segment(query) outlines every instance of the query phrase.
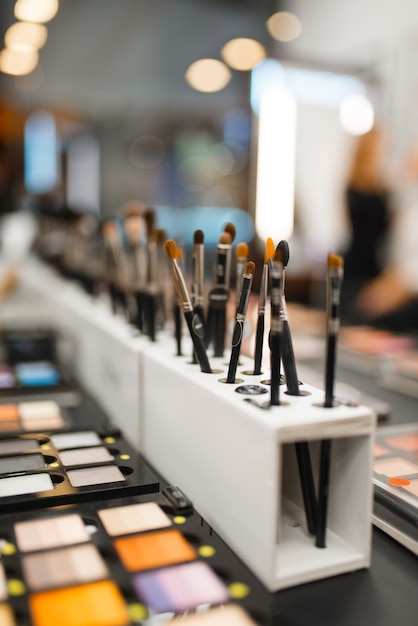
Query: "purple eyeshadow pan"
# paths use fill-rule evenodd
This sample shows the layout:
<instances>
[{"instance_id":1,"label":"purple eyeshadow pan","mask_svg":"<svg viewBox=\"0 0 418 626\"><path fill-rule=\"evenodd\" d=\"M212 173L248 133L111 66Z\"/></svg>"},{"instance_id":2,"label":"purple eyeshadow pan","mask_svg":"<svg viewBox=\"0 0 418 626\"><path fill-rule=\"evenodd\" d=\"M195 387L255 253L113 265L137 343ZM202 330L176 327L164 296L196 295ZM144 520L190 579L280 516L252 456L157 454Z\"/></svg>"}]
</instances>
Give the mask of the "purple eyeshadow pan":
<instances>
[{"instance_id":1,"label":"purple eyeshadow pan","mask_svg":"<svg viewBox=\"0 0 418 626\"><path fill-rule=\"evenodd\" d=\"M180 613L204 604L214 605L221 604L229 600L229 596L226 587L206 563L198 562L184 564L144 573L138 574L133 577L133 584L140 600L146 604L153 612L158 613L171 612Z\"/></svg>"}]
</instances>

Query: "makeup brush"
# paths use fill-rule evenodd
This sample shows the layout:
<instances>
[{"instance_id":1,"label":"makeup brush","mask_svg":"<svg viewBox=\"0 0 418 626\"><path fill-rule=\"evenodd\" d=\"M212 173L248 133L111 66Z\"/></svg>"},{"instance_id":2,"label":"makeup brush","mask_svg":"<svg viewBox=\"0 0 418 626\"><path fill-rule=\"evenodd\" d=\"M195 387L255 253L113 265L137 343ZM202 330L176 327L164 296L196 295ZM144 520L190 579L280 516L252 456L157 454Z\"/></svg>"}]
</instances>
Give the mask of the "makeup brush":
<instances>
[{"instance_id":1,"label":"makeup brush","mask_svg":"<svg viewBox=\"0 0 418 626\"><path fill-rule=\"evenodd\" d=\"M238 308L241 292L242 282L243 278L243 274L248 258L249 248L246 243L239 243L236 247L235 254L236 252L236 281L235 285L236 301L236 308Z\"/></svg>"},{"instance_id":2,"label":"makeup brush","mask_svg":"<svg viewBox=\"0 0 418 626\"><path fill-rule=\"evenodd\" d=\"M196 230L194 234L194 238L192 262L192 303L194 312L198 314L204 325L204 234L202 230Z\"/></svg>"},{"instance_id":3,"label":"makeup brush","mask_svg":"<svg viewBox=\"0 0 418 626\"><path fill-rule=\"evenodd\" d=\"M239 357L244 329L245 321L251 289L255 267L255 264L251 261L246 263L242 277L242 286L241 288L239 302L236 313L235 324L232 340L232 348L226 382L229 383L234 383Z\"/></svg>"},{"instance_id":4,"label":"makeup brush","mask_svg":"<svg viewBox=\"0 0 418 626\"><path fill-rule=\"evenodd\" d=\"M144 232L144 225L141 210L134 206L127 209L124 214L123 221L124 230L126 238L127 256L128 289L129 321L139 327L139 313L136 295L140 286L141 278L141 267L140 252L141 242Z\"/></svg>"},{"instance_id":5,"label":"makeup brush","mask_svg":"<svg viewBox=\"0 0 418 626\"><path fill-rule=\"evenodd\" d=\"M281 308L283 322L281 350L281 357L287 384L287 393L291 395L299 395L299 382L296 369L296 365L288 319L287 309L284 289L285 281L285 267L287 266L289 259L289 248L288 244L285 240L281 240L278 245L277 248L281 250L283 266L283 286Z\"/></svg>"},{"instance_id":6,"label":"makeup brush","mask_svg":"<svg viewBox=\"0 0 418 626\"><path fill-rule=\"evenodd\" d=\"M283 285L283 271L282 254L280 249L276 249L274 259L269 259L270 291L271 313L270 342L270 350L271 372L270 390L271 394L270 401L270 405L279 405L280 381L280 347L283 322L281 314L281 305Z\"/></svg>"},{"instance_id":7,"label":"makeup brush","mask_svg":"<svg viewBox=\"0 0 418 626\"><path fill-rule=\"evenodd\" d=\"M228 289L230 288L231 261L232 249L232 245L235 239L236 233L235 225L228 221L224 228L224 232L229 234L231 238L229 247L227 250L226 274L226 278L225 282Z\"/></svg>"},{"instance_id":8,"label":"makeup brush","mask_svg":"<svg viewBox=\"0 0 418 626\"><path fill-rule=\"evenodd\" d=\"M175 335L177 351L177 356L182 356L182 324L180 304L177 296L174 301L174 306L173 306L175 329ZM181 248L176 247L176 258L178 265L181 271L181 263L183 252Z\"/></svg>"},{"instance_id":9,"label":"makeup brush","mask_svg":"<svg viewBox=\"0 0 418 626\"><path fill-rule=\"evenodd\" d=\"M344 259L337 254L329 253L327 260L327 307L326 330L325 398L324 407L329 408L333 407L335 370L337 343L340 321L340 306ZM316 541L315 546L321 548L326 547L326 531L331 453L331 439L321 440L320 457L320 468L318 492L318 519Z\"/></svg>"},{"instance_id":10,"label":"makeup brush","mask_svg":"<svg viewBox=\"0 0 418 626\"><path fill-rule=\"evenodd\" d=\"M299 382L296 369L296 365L288 319L286 301L284 290L285 280L285 269L289 260L289 247L287 241L283 240L278 243L277 249L281 251L283 266L283 287L281 305L281 311L283 323L281 341L281 359L285 373L287 386L287 393L291 395L300 395ZM317 503L315 491L309 447L308 442L301 441L295 443L295 447L303 499L308 530L310 534L315 535L317 527Z\"/></svg>"},{"instance_id":11,"label":"makeup brush","mask_svg":"<svg viewBox=\"0 0 418 626\"><path fill-rule=\"evenodd\" d=\"M214 357L222 357L224 351L226 327L226 308L229 295L228 276L228 258L230 254L231 246L231 235L227 232L223 232L220 237L217 248L214 283L209 293L209 300L208 321L207 325L208 333L208 342L213 341Z\"/></svg>"},{"instance_id":12,"label":"makeup brush","mask_svg":"<svg viewBox=\"0 0 418 626\"><path fill-rule=\"evenodd\" d=\"M265 325L265 314L268 289L268 266L269 260L273 258L275 253L274 244L272 238L267 238L266 243L265 254L260 286L258 308L258 314L255 345L254 368L253 374L258 375L262 373L261 368L263 352L264 335Z\"/></svg>"},{"instance_id":13,"label":"makeup brush","mask_svg":"<svg viewBox=\"0 0 418 626\"><path fill-rule=\"evenodd\" d=\"M179 267L176 257L176 243L172 240L167 240L164 246L167 256L169 260L173 279L179 302L184 314L194 347L196 356L202 372L212 373L205 347L203 339L203 327L202 322L199 316L193 312L193 308L191 302L183 275Z\"/></svg>"},{"instance_id":14,"label":"makeup brush","mask_svg":"<svg viewBox=\"0 0 418 626\"><path fill-rule=\"evenodd\" d=\"M202 321L204 335L206 338L206 324L204 306L204 234L202 230L196 230L194 233L194 237L192 259L192 303L194 312L199 315ZM196 356L193 350L192 361L193 363L197 363Z\"/></svg>"}]
</instances>

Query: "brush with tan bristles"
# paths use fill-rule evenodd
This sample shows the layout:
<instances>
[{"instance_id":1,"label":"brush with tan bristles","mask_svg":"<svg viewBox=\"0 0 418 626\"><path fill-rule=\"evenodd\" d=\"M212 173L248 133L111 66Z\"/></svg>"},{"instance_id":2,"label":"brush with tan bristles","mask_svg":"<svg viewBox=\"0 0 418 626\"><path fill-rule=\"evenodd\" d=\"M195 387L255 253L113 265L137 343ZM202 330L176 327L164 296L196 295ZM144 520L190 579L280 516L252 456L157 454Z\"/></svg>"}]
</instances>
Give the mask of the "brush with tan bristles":
<instances>
[{"instance_id":1,"label":"brush with tan bristles","mask_svg":"<svg viewBox=\"0 0 418 626\"><path fill-rule=\"evenodd\" d=\"M242 284L243 274L244 269L248 260L249 248L248 243L242 242L237 244L235 251L236 259L236 281L235 286L236 304L236 308L238 307L241 291Z\"/></svg>"},{"instance_id":2,"label":"brush with tan bristles","mask_svg":"<svg viewBox=\"0 0 418 626\"><path fill-rule=\"evenodd\" d=\"M245 321L255 268L254 262L250 261L246 263L242 276L242 284L240 294L239 302L236 313L235 324L232 340L232 348L226 382L229 383L234 383L240 353Z\"/></svg>"},{"instance_id":3,"label":"brush with tan bristles","mask_svg":"<svg viewBox=\"0 0 418 626\"><path fill-rule=\"evenodd\" d=\"M176 243L172 240L167 240L164 245L165 251L169 260L174 284L179 302L184 314L193 344L197 360L200 366L201 372L213 373L205 350L202 321L199 316L194 313L184 277L178 263L176 248Z\"/></svg>"},{"instance_id":4,"label":"brush with tan bristles","mask_svg":"<svg viewBox=\"0 0 418 626\"><path fill-rule=\"evenodd\" d=\"M268 278L269 260L274 258L275 250L274 244L272 238L267 238L264 257L264 262L260 284L258 308L258 313L255 344L254 365L253 375L259 375L262 373L261 368L262 363L265 325L265 316L268 288Z\"/></svg>"},{"instance_id":5,"label":"brush with tan bristles","mask_svg":"<svg viewBox=\"0 0 418 626\"><path fill-rule=\"evenodd\" d=\"M334 386L337 344L340 322L340 308L344 261L340 255L329 253L327 257L327 304L326 337L325 390L325 398L324 407L332 408L334 400ZM322 548L326 547L326 531L331 453L331 439L321 440L320 455L320 471L318 489L318 519L317 524L316 547Z\"/></svg>"}]
</instances>

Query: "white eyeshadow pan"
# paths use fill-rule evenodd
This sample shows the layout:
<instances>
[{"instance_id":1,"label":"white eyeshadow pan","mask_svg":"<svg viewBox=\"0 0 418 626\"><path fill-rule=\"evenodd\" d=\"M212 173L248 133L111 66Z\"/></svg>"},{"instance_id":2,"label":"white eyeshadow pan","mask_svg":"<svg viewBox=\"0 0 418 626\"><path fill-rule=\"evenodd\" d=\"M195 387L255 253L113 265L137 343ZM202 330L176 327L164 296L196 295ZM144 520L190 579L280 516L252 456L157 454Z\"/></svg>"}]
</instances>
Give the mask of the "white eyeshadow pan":
<instances>
[{"instance_id":1,"label":"white eyeshadow pan","mask_svg":"<svg viewBox=\"0 0 418 626\"><path fill-rule=\"evenodd\" d=\"M50 477L48 474L40 474L33 474L9 477L0 479L0 497L14 496L52 490L54 486Z\"/></svg>"},{"instance_id":2,"label":"white eyeshadow pan","mask_svg":"<svg viewBox=\"0 0 418 626\"><path fill-rule=\"evenodd\" d=\"M68 514L58 517L44 518L20 522L16 523L14 527L15 535L17 544L21 552L29 552L37 550L41 550L80 543L84 543L90 541L90 537L81 517L77 514Z\"/></svg>"},{"instance_id":3,"label":"white eyeshadow pan","mask_svg":"<svg viewBox=\"0 0 418 626\"><path fill-rule=\"evenodd\" d=\"M98 514L105 528L108 535L115 536L138 532L141 532L171 526L171 521L157 503L150 502L148 503L141 503L105 509L98 511Z\"/></svg>"},{"instance_id":4,"label":"white eyeshadow pan","mask_svg":"<svg viewBox=\"0 0 418 626\"><path fill-rule=\"evenodd\" d=\"M27 555L22 558L22 565L26 581L31 590L36 591L61 586L66 586L85 583L104 578L108 576L108 570L96 547L90 543L83 545Z\"/></svg>"},{"instance_id":5,"label":"white eyeshadow pan","mask_svg":"<svg viewBox=\"0 0 418 626\"><path fill-rule=\"evenodd\" d=\"M55 447L59 450L72 448L87 447L101 445L102 441L96 432L92 431L86 431L84 432L77 432L61 433L53 435L51 439Z\"/></svg>"},{"instance_id":6,"label":"white eyeshadow pan","mask_svg":"<svg viewBox=\"0 0 418 626\"><path fill-rule=\"evenodd\" d=\"M37 402L26 402L20 403L18 407L20 416L24 420L35 420L41 418L50 419L55 418L60 416L60 408L58 404L52 401L41 401Z\"/></svg>"},{"instance_id":7,"label":"white eyeshadow pan","mask_svg":"<svg viewBox=\"0 0 418 626\"><path fill-rule=\"evenodd\" d=\"M67 475L70 482L73 487L78 487L96 485L125 481L125 477L117 466L104 466L100 467L95 467L83 469L68 470Z\"/></svg>"},{"instance_id":8,"label":"white eyeshadow pan","mask_svg":"<svg viewBox=\"0 0 418 626\"><path fill-rule=\"evenodd\" d=\"M114 456L110 454L107 448L103 447L94 447L92 448L83 448L64 451L60 452L60 458L63 465L67 467L69 466L82 465L89 465L99 463L105 463L114 460Z\"/></svg>"}]
</instances>

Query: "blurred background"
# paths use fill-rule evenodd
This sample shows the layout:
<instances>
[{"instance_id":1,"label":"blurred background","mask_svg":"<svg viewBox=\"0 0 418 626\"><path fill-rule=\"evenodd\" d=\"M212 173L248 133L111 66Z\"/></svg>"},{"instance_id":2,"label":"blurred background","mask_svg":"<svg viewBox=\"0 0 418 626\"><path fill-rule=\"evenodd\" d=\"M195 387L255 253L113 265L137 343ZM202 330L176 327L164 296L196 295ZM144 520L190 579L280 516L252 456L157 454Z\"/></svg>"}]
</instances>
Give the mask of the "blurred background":
<instances>
[{"instance_id":1,"label":"blurred background","mask_svg":"<svg viewBox=\"0 0 418 626\"><path fill-rule=\"evenodd\" d=\"M403 180L416 173L408 170L418 137L418 6L415 0L315 0L94 0L2 0L0 7L0 197L2 214L17 210L69 210L106 217L118 214L127 201L136 200L156 208L159 222L170 236L190 245L195 228L203 228L206 243L215 245L223 223L230 220L237 225L237 239L249 241L262 255L266 236L288 239L292 256L287 273L294 298L306 302L311 296L310 288L329 250L346 250L353 233L345 195L361 137L377 128L382 138L377 159L384 184L396 193ZM30 14L31 5L41 11L41 15Z\"/></svg>"}]
</instances>

